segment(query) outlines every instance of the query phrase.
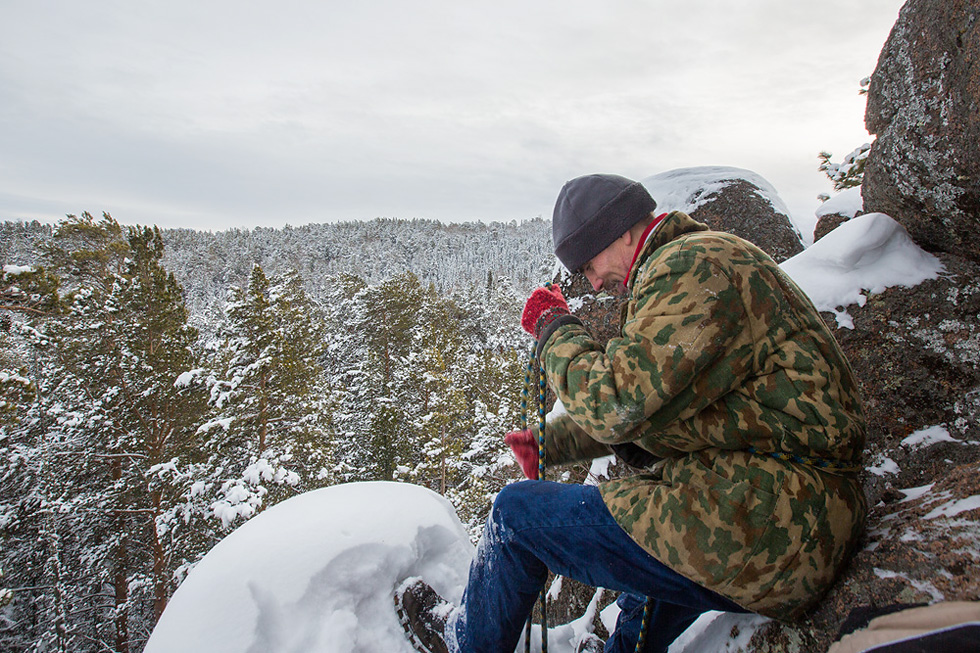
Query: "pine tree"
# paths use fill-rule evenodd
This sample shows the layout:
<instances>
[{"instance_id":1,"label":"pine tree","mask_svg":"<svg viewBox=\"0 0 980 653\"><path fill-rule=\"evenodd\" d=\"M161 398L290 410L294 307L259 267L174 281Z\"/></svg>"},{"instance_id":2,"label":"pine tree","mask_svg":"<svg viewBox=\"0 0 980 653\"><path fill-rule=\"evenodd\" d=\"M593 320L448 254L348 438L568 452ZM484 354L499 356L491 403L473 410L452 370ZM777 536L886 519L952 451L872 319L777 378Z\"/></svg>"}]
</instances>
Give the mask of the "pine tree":
<instances>
[{"instance_id":1,"label":"pine tree","mask_svg":"<svg viewBox=\"0 0 980 653\"><path fill-rule=\"evenodd\" d=\"M171 273L166 272L159 264L164 245L159 229L137 228L128 231L130 257L124 279L118 285L117 301L121 312L128 319L120 320L119 335L122 348L117 375L122 401L117 406L118 422L127 425L131 438L121 443L121 449L138 451L147 458L139 476L149 476L150 482L133 480L133 484L148 491L148 497L140 497L139 505L149 504L149 538L152 555L152 571L148 581L153 586L154 616L159 618L173 589L171 578L173 556L180 547L174 530L181 522L166 514L179 498L182 486L169 487L158 472L161 465L190 464L198 461L198 441L195 431L205 408L203 393L177 382L181 375L192 372L199 365L192 349L197 337L196 331L187 325L187 312L183 302L182 290Z\"/></svg>"},{"instance_id":2,"label":"pine tree","mask_svg":"<svg viewBox=\"0 0 980 653\"><path fill-rule=\"evenodd\" d=\"M116 651L128 651L146 637L173 589L173 563L182 545L167 526L167 515L177 491L161 482L154 470L160 465L194 457L193 426L199 421L204 398L174 382L196 365L190 349L197 335L189 328L180 286L159 264L163 249L162 236L158 229L122 228L107 214L98 222L85 213L80 217L71 216L57 227L46 253L65 290L62 313L42 324L51 346L41 352L45 387L41 389L42 431L42 507L41 534L49 549L48 568L54 586L67 588L49 612L56 636L53 647L76 647L80 641L109 640ZM110 608L98 607L101 619L86 621L72 615L88 610L86 595L105 595L104 588L111 588Z\"/></svg>"},{"instance_id":3,"label":"pine tree","mask_svg":"<svg viewBox=\"0 0 980 653\"><path fill-rule=\"evenodd\" d=\"M57 311L59 303L58 286L58 279L41 267L5 263L0 274L0 308L3 312L3 320L0 327L9 328L10 320L9 312L15 312L27 315L48 315Z\"/></svg>"},{"instance_id":4,"label":"pine tree","mask_svg":"<svg viewBox=\"0 0 980 653\"><path fill-rule=\"evenodd\" d=\"M358 405L363 419L359 439L367 444L366 449L355 445L347 449L357 457L370 463L365 477L374 480L390 480L410 470L416 456L411 427L417 416L419 402L411 400L412 378L406 371L405 363L412 352L413 333L424 298L424 290L416 275L406 273L374 286L367 286L355 296L356 315L353 326L363 339L365 356L360 364L352 384L351 402Z\"/></svg>"},{"instance_id":5,"label":"pine tree","mask_svg":"<svg viewBox=\"0 0 980 653\"><path fill-rule=\"evenodd\" d=\"M413 479L443 494L459 482L460 462L471 420L468 402L462 384L465 373L463 369L465 337L459 306L453 300L440 298L431 286L424 295L424 303L419 308L412 354L407 361L410 367L408 377L416 380L416 388L420 405L419 418L412 430L412 436L422 460L415 465Z\"/></svg>"},{"instance_id":6,"label":"pine tree","mask_svg":"<svg viewBox=\"0 0 980 653\"><path fill-rule=\"evenodd\" d=\"M871 148L871 144L864 144L844 157L841 163L835 163L831 161L832 154L828 152L821 152L818 156L820 163L818 169L826 174L833 183L835 190L839 191L860 186L863 182L865 164Z\"/></svg>"},{"instance_id":7,"label":"pine tree","mask_svg":"<svg viewBox=\"0 0 980 653\"><path fill-rule=\"evenodd\" d=\"M361 278L353 275L342 275L327 279L322 316L324 350L323 371L317 391L322 400L325 427L332 446L335 466L326 472L330 480L341 482L371 477L363 469L364 456L367 449L362 434L367 405L367 394L364 379L368 348L357 326L360 322L358 295L368 286Z\"/></svg>"},{"instance_id":8,"label":"pine tree","mask_svg":"<svg viewBox=\"0 0 980 653\"><path fill-rule=\"evenodd\" d=\"M225 476L215 508L227 528L241 517L248 518L264 506L281 500L301 489L309 489L329 480L332 454L321 398L313 392L319 380L323 343L317 306L307 298L300 275L292 271L269 280L258 264L252 269L247 288L232 288L226 310L227 322L220 349L224 359L217 361L220 371L211 381L214 416L201 430L215 433L216 450L225 458L232 452L231 460L224 466Z\"/></svg>"},{"instance_id":9,"label":"pine tree","mask_svg":"<svg viewBox=\"0 0 980 653\"><path fill-rule=\"evenodd\" d=\"M25 328L21 323L15 323L12 314L32 317L53 315L60 309L57 278L40 267L5 263L0 274L0 344L4 345L0 351L0 426L16 421L18 413L33 402L36 392L34 384L30 379L25 365L12 354L12 346L9 341L11 331Z\"/></svg>"}]
</instances>

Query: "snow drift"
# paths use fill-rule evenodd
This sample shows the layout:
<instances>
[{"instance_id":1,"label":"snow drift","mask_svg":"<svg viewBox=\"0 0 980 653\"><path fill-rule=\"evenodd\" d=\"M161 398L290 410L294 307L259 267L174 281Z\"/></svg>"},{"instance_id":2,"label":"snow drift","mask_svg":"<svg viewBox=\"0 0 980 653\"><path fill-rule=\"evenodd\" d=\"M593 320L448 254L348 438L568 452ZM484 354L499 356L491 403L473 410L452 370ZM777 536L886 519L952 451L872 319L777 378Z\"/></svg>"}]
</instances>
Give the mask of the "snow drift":
<instances>
[{"instance_id":1,"label":"snow drift","mask_svg":"<svg viewBox=\"0 0 980 653\"><path fill-rule=\"evenodd\" d=\"M870 213L845 222L801 253L782 263L780 267L793 279L810 298L819 310L835 313L840 327L853 328L853 321L845 308L853 304L864 306L868 294L879 293L893 286L912 287L943 272L944 268L940 260L918 247L900 224L885 214Z\"/></svg>"}]
</instances>

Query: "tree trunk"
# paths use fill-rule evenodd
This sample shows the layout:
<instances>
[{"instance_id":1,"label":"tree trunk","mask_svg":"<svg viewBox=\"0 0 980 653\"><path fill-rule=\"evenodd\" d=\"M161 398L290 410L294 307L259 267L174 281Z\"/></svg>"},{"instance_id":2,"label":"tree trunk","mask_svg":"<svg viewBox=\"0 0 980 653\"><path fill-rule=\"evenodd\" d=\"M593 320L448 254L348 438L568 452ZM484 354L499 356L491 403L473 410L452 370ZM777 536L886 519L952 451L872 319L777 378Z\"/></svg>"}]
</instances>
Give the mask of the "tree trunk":
<instances>
[{"instance_id":1,"label":"tree trunk","mask_svg":"<svg viewBox=\"0 0 980 653\"><path fill-rule=\"evenodd\" d=\"M114 520L116 531L121 535L115 551L115 568L113 578L115 614L115 653L128 653L129 649L128 616L128 540L124 514L118 514ZM122 478L122 460L117 458L112 461L111 473L114 483Z\"/></svg>"},{"instance_id":2,"label":"tree trunk","mask_svg":"<svg viewBox=\"0 0 980 653\"><path fill-rule=\"evenodd\" d=\"M263 373L260 380L260 400L258 456L262 456L266 447L266 443L268 427L268 401L266 392L267 378L265 373Z\"/></svg>"}]
</instances>

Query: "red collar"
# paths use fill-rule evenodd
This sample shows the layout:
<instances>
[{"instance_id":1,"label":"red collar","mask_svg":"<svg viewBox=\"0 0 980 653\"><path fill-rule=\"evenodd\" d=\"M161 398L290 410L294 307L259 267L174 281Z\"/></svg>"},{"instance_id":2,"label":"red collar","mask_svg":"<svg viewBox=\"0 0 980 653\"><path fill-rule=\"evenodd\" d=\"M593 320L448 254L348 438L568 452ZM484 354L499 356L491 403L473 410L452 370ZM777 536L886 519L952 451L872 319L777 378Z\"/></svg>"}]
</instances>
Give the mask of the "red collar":
<instances>
[{"instance_id":1,"label":"red collar","mask_svg":"<svg viewBox=\"0 0 980 653\"><path fill-rule=\"evenodd\" d=\"M645 229L638 242L632 259L627 277L623 282L624 287L628 287L628 283L637 259L650 234L663 220L668 214L664 213L657 216Z\"/></svg>"}]
</instances>

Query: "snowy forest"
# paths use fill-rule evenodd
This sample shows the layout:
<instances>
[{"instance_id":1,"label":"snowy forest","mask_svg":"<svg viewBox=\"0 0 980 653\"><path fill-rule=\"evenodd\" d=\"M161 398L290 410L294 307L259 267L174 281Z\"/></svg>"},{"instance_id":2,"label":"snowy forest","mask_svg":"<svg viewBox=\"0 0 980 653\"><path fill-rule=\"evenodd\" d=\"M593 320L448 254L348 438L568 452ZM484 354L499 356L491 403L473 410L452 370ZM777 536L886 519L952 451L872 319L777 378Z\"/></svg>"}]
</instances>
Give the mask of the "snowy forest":
<instances>
[{"instance_id":1,"label":"snowy forest","mask_svg":"<svg viewBox=\"0 0 980 653\"><path fill-rule=\"evenodd\" d=\"M307 490L353 481L404 479L447 496L475 538L496 491L518 472L504 454L502 434L519 424L529 338L519 329L519 313L528 289L553 275L549 222L445 224L428 221L385 220L213 233L123 226L110 216L84 213L54 224L0 223L0 357L0 568L0 650L16 653L50 651L139 653L180 580L217 541L263 509Z\"/></svg>"}]
</instances>

